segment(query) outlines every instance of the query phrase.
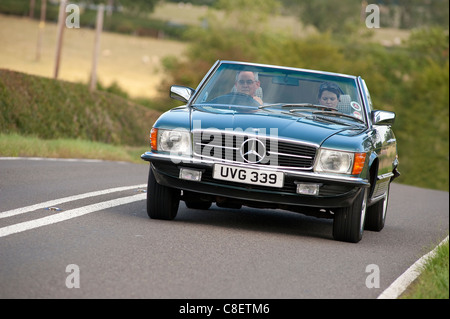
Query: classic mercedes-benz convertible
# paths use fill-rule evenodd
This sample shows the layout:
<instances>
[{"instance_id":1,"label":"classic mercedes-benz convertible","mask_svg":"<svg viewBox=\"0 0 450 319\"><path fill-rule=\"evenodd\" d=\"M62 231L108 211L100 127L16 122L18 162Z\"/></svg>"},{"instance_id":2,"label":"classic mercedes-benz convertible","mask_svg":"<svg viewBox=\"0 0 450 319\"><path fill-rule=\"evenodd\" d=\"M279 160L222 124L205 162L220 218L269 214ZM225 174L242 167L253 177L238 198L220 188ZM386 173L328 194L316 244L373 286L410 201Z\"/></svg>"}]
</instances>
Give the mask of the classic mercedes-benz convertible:
<instances>
[{"instance_id":1,"label":"classic mercedes-benz convertible","mask_svg":"<svg viewBox=\"0 0 450 319\"><path fill-rule=\"evenodd\" d=\"M150 218L171 220L176 217L180 200L184 201L188 208L207 209L214 203L220 207L239 208L243 205L251 207L281 209L333 220L333 239L359 243L365 230L379 231L384 227L388 203L390 184L399 174L396 138L391 128L395 118L395 113L374 109L365 82L362 77L287 67L217 60L196 89L175 85L171 87L171 97L186 104L165 112L154 124L150 134L150 150L140 157L150 163L147 194L147 211Z\"/></svg>"}]
</instances>

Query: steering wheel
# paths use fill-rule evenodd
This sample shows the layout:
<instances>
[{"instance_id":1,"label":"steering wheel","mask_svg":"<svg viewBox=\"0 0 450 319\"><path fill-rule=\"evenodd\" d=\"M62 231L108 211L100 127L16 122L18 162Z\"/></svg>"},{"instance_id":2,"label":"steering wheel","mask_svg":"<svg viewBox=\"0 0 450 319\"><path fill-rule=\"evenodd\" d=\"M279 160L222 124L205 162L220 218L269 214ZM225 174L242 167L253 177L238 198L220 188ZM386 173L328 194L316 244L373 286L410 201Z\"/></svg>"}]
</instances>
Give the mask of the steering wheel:
<instances>
[{"instance_id":1,"label":"steering wheel","mask_svg":"<svg viewBox=\"0 0 450 319\"><path fill-rule=\"evenodd\" d=\"M259 106L259 103L249 95L244 93L236 92L230 92L230 93L220 96L208 102L218 104L231 104L238 105L255 106Z\"/></svg>"}]
</instances>

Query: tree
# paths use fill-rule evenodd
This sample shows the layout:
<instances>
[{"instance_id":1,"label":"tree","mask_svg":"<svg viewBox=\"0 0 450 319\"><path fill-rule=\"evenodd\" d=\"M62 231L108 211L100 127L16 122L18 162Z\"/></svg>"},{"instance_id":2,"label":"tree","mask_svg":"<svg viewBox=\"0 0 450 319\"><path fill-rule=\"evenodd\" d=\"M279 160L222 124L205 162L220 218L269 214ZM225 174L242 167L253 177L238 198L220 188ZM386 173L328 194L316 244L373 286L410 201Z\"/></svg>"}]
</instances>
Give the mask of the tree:
<instances>
[{"instance_id":1,"label":"tree","mask_svg":"<svg viewBox=\"0 0 450 319\"><path fill-rule=\"evenodd\" d=\"M387 9L389 13L387 13L388 17L397 14L399 19L393 26L392 21L387 21L387 19L383 19L386 26L403 28L405 29L409 29L426 26L437 26L448 29L449 21L449 0L433 0L429 1L419 0L376 0L374 3ZM391 20L398 20L397 19L389 19Z\"/></svg>"},{"instance_id":2,"label":"tree","mask_svg":"<svg viewBox=\"0 0 450 319\"><path fill-rule=\"evenodd\" d=\"M280 7L279 1L275 0L254 0L250 1L246 0L218 0L215 6L216 8L225 12L225 20L221 22L233 28L244 31L257 30L265 27L270 14L276 14Z\"/></svg>"},{"instance_id":3,"label":"tree","mask_svg":"<svg viewBox=\"0 0 450 319\"><path fill-rule=\"evenodd\" d=\"M155 6L160 0L87 0L88 3L98 4L102 3L106 5L111 5L115 7L120 7L118 6L124 7L128 11L136 15L142 15L150 13L154 11Z\"/></svg>"},{"instance_id":4,"label":"tree","mask_svg":"<svg viewBox=\"0 0 450 319\"><path fill-rule=\"evenodd\" d=\"M319 31L324 32L329 31L333 33L347 32L348 29L358 24L360 20L361 8L361 0L342 0L338 1L322 0L316 0L312 1L308 0L301 0L298 4L300 8L300 19L303 23L315 26Z\"/></svg>"}]
</instances>

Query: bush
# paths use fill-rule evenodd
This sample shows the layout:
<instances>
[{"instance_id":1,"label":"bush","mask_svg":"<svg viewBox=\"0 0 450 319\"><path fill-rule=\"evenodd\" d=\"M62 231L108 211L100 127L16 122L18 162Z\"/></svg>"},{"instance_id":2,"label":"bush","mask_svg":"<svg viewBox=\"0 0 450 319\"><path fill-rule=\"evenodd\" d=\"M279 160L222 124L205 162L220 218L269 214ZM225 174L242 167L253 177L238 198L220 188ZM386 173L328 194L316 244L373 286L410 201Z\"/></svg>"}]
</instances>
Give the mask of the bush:
<instances>
[{"instance_id":1,"label":"bush","mask_svg":"<svg viewBox=\"0 0 450 319\"><path fill-rule=\"evenodd\" d=\"M65 82L0 69L0 133L15 133L34 136L45 139L72 138L121 145L147 145L150 129L160 113L147 108L110 93L98 91L91 93L85 85Z\"/></svg>"}]
</instances>

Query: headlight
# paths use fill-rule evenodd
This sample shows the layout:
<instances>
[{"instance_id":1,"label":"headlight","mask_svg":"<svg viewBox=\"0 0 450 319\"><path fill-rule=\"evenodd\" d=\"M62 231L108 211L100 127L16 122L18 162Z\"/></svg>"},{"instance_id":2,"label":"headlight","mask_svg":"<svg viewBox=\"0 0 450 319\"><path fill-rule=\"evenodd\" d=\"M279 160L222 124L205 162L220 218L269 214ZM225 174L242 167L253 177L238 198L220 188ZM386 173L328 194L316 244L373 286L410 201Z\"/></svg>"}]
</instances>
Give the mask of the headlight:
<instances>
[{"instance_id":1,"label":"headlight","mask_svg":"<svg viewBox=\"0 0 450 319\"><path fill-rule=\"evenodd\" d=\"M169 152L174 155L191 155L191 142L190 133L187 131L177 130L159 129L153 128L151 132L151 141L152 149L163 152Z\"/></svg>"},{"instance_id":2,"label":"headlight","mask_svg":"<svg viewBox=\"0 0 450 319\"><path fill-rule=\"evenodd\" d=\"M334 150L324 149L320 149L317 162L315 168L316 172L332 173L343 174L351 174L356 175L361 173L364 166L366 154L364 153L360 153L346 152Z\"/></svg>"}]
</instances>

